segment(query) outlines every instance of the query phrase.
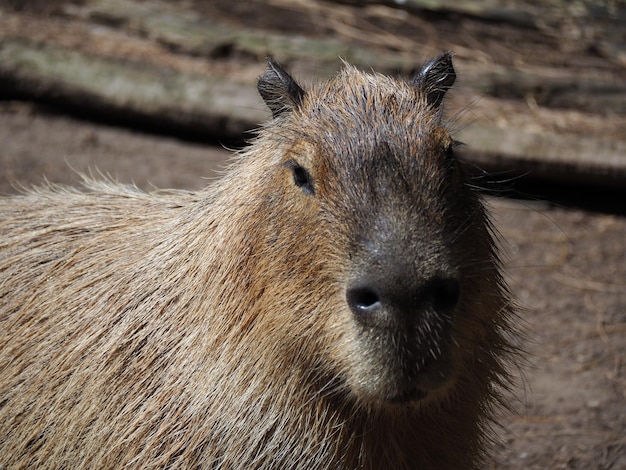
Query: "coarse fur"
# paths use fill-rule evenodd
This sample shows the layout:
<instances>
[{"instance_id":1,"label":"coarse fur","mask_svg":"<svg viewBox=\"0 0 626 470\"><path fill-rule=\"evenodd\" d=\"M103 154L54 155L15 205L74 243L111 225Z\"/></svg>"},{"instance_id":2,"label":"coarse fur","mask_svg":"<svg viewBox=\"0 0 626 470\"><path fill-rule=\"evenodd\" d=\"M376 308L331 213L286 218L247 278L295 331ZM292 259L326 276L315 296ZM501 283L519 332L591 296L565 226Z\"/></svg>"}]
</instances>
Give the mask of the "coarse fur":
<instances>
[{"instance_id":1,"label":"coarse fur","mask_svg":"<svg viewBox=\"0 0 626 470\"><path fill-rule=\"evenodd\" d=\"M479 195L467 183L466 171L453 155L454 143L442 119L442 99L455 77L448 53L429 61L410 81L365 73L347 65L335 78L305 91L271 59L258 88L274 115L249 148L239 153L223 178L199 192L174 191L147 193L109 181L87 181L84 190L49 186L0 200L0 468L410 469L481 468L488 453L492 417L507 376L513 307L502 280L492 230Z\"/></svg>"}]
</instances>

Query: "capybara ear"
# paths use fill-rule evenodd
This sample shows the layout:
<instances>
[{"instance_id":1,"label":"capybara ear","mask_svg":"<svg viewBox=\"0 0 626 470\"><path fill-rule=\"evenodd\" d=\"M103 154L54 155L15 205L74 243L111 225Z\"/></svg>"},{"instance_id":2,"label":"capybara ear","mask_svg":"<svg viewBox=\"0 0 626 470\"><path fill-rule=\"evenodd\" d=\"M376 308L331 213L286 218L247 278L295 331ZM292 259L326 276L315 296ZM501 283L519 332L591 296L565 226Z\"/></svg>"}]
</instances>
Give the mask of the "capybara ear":
<instances>
[{"instance_id":1,"label":"capybara ear","mask_svg":"<svg viewBox=\"0 0 626 470\"><path fill-rule=\"evenodd\" d=\"M438 108L442 101L446 92L453 84L456 78L456 74L453 67L452 60L452 54L449 52L445 52L430 60L423 65L420 71L415 74L412 79L412 83L422 89L425 93L428 104L433 107Z\"/></svg>"},{"instance_id":2,"label":"capybara ear","mask_svg":"<svg viewBox=\"0 0 626 470\"><path fill-rule=\"evenodd\" d=\"M305 94L305 92L287 72L272 58L268 56L267 61L268 65L264 74L259 78L257 86L259 93L272 112L274 118L286 111L288 111L300 105Z\"/></svg>"}]
</instances>

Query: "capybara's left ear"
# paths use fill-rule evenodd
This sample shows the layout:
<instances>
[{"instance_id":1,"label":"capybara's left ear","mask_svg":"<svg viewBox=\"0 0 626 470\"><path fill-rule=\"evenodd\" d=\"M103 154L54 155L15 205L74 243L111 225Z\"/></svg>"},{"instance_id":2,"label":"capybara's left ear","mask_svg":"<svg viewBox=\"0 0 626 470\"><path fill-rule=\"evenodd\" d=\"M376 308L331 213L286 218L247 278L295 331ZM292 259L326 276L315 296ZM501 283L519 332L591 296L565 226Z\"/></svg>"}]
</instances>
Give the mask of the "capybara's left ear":
<instances>
[{"instance_id":1,"label":"capybara's left ear","mask_svg":"<svg viewBox=\"0 0 626 470\"><path fill-rule=\"evenodd\" d=\"M290 111L295 108L300 106L305 92L289 74L272 58L268 56L267 61L268 65L264 74L259 78L257 86L259 93L271 111L274 118L286 111Z\"/></svg>"},{"instance_id":2,"label":"capybara's left ear","mask_svg":"<svg viewBox=\"0 0 626 470\"><path fill-rule=\"evenodd\" d=\"M430 60L423 65L420 71L415 74L412 79L412 83L423 90L429 105L437 109L443 100L444 96L447 91L453 84L456 78L456 74L452 62L452 54L449 52L445 52Z\"/></svg>"}]
</instances>

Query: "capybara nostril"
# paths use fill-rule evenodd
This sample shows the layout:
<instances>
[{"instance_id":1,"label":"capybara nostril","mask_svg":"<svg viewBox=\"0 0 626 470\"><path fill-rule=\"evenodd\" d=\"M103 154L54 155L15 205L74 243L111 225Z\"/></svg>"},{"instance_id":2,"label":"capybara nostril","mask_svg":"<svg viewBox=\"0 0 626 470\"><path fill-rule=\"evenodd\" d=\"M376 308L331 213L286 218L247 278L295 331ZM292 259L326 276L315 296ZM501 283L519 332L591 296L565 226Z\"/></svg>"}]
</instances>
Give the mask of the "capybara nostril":
<instances>
[{"instance_id":1,"label":"capybara nostril","mask_svg":"<svg viewBox=\"0 0 626 470\"><path fill-rule=\"evenodd\" d=\"M446 313L451 311L459 302L461 290L460 282L456 279L450 278L438 278L431 281L426 288L426 296L432 299L432 305L436 313Z\"/></svg>"},{"instance_id":2,"label":"capybara nostril","mask_svg":"<svg viewBox=\"0 0 626 470\"><path fill-rule=\"evenodd\" d=\"M373 288L365 286L348 288L346 294L346 299L349 306L353 313L358 317L365 315L370 315L376 313L381 307L381 300L379 296Z\"/></svg>"}]
</instances>

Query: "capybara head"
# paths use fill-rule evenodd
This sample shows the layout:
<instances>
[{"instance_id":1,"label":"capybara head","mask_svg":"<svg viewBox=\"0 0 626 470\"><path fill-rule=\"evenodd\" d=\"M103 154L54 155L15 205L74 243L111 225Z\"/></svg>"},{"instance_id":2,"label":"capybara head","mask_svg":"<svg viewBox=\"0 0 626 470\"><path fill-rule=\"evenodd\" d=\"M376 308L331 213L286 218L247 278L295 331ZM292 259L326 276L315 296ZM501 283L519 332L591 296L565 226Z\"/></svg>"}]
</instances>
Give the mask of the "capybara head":
<instances>
[{"instance_id":1,"label":"capybara head","mask_svg":"<svg viewBox=\"0 0 626 470\"><path fill-rule=\"evenodd\" d=\"M272 59L257 86L273 114L273 122L265 130L280 156L267 183L281 186L274 200L292 229L291 264L306 264L309 286L320 280L324 290L319 299L307 299L319 303L320 322L325 322L324 348L316 348L334 368L333 372L351 396L371 406L427 402L446 395L464 369L476 360L480 346L503 306L497 299L500 291L492 240L479 197L468 184L468 176L453 152L456 145L442 118L443 97L456 78L449 52L428 61L413 77L407 80L362 73L349 65L333 80L306 91ZM296 308L294 315L306 315L306 311ZM290 271L293 277L304 274Z\"/></svg>"}]
</instances>

